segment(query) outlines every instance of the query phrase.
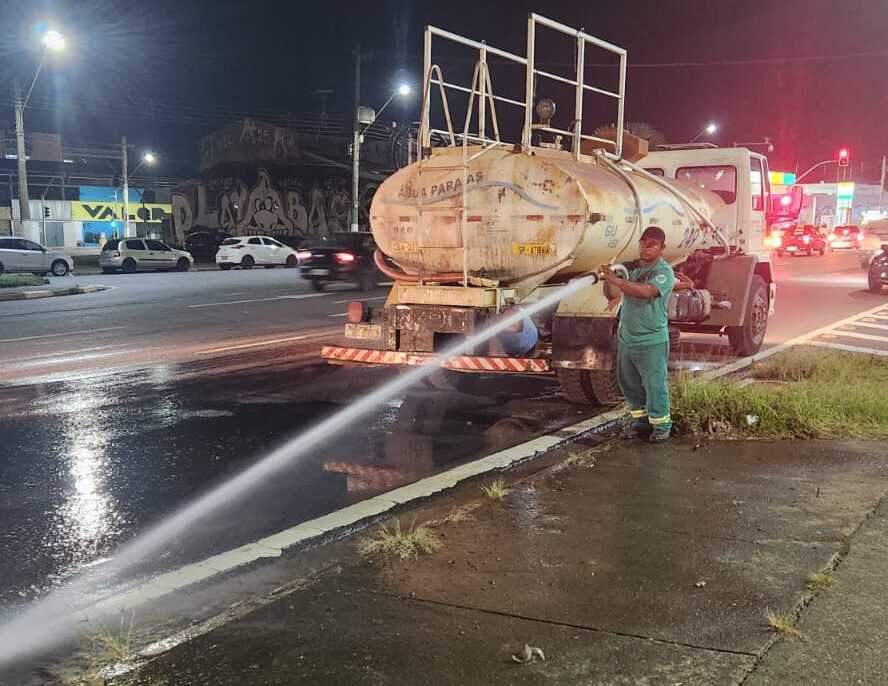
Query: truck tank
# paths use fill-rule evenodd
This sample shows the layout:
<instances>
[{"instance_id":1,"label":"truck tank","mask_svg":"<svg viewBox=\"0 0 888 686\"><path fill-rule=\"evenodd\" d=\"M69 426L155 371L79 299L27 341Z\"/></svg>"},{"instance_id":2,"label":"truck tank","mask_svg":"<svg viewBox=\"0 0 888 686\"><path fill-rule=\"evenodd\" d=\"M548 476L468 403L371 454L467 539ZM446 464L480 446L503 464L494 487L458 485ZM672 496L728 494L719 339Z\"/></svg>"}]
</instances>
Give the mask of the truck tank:
<instances>
[{"instance_id":1,"label":"truck tank","mask_svg":"<svg viewBox=\"0 0 888 686\"><path fill-rule=\"evenodd\" d=\"M666 259L674 263L698 249L720 245L709 225L718 225L726 206L718 195L672 179L657 182L637 172L621 172L610 162L593 156L577 160L568 153L554 150L530 155L515 149L459 147L435 150L430 158L403 168L387 179L374 196L370 212L371 228L380 249L403 270L394 274L401 281L462 282L464 267L470 278L485 279L515 288L519 294L527 294L541 284L596 270L600 265L637 257L639 205L645 227L655 225L666 231ZM680 191L683 201L670 188Z\"/></svg>"}]
</instances>

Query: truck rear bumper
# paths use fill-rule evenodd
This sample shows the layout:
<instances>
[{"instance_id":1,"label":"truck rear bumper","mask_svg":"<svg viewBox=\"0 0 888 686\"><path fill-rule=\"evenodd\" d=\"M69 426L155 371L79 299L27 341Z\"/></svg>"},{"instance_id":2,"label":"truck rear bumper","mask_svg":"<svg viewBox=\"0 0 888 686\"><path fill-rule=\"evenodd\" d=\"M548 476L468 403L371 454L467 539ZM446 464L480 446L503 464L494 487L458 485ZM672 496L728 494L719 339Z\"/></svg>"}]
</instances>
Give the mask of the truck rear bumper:
<instances>
[{"instance_id":1,"label":"truck rear bumper","mask_svg":"<svg viewBox=\"0 0 888 686\"><path fill-rule=\"evenodd\" d=\"M440 356L432 353L425 353L377 350L336 346L322 346L321 357L334 364L392 365L415 366L440 363L441 367L456 371L490 373L521 373L544 374L551 373L552 369L549 360L536 358L457 356L441 360Z\"/></svg>"}]
</instances>

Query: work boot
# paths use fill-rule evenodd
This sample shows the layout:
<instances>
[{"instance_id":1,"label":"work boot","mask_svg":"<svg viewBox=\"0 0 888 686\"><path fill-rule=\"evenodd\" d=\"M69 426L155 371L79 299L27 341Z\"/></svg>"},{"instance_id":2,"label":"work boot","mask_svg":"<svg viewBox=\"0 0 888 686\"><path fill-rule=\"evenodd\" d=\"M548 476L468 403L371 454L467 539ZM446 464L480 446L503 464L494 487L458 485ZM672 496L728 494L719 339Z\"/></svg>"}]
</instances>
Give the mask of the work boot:
<instances>
[{"instance_id":1,"label":"work boot","mask_svg":"<svg viewBox=\"0 0 888 686\"><path fill-rule=\"evenodd\" d=\"M647 440L652 431L650 424L645 421L640 422L633 422L625 426L624 427L621 433L621 438L628 440L637 440L635 439Z\"/></svg>"},{"instance_id":2,"label":"work boot","mask_svg":"<svg viewBox=\"0 0 888 686\"><path fill-rule=\"evenodd\" d=\"M671 431L668 429L653 429L648 438L648 442L664 442L669 440Z\"/></svg>"}]
</instances>

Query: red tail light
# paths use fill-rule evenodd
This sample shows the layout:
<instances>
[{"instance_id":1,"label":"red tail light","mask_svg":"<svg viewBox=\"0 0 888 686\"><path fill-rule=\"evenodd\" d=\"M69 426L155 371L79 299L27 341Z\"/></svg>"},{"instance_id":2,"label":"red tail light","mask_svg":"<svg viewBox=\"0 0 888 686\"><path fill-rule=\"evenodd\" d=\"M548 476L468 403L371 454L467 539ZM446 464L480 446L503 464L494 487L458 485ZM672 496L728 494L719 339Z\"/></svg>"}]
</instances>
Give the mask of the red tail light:
<instances>
[{"instance_id":1,"label":"red tail light","mask_svg":"<svg viewBox=\"0 0 888 686\"><path fill-rule=\"evenodd\" d=\"M246 246L240 245L242 244L239 244L231 246L232 249L242 249Z\"/></svg>"},{"instance_id":2,"label":"red tail light","mask_svg":"<svg viewBox=\"0 0 888 686\"><path fill-rule=\"evenodd\" d=\"M812 236L807 235L803 236L803 242L806 243L806 244L811 242L811 237Z\"/></svg>"},{"instance_id":3,"label":"red tail light","mask_svg":"<svg viewBox=\"0 0 888 686\"><path fill-rule=\"evenodd\" d=\"M335 254L335 258L337 262L345 264L352 263L355 259L355 255L351 253L347 252L340 252Z\"/></svg>"},{"instance_id":4,"label":"red tail light","mask_svg":"<svg viewBox=\"0 0 888 686\"><path fill-rule=\"evenodd\" d=\"M297 254L297 258L301 261L305 260L310 259L312 255L310 251L298 251Z\"/></svg>"}]
</instances>

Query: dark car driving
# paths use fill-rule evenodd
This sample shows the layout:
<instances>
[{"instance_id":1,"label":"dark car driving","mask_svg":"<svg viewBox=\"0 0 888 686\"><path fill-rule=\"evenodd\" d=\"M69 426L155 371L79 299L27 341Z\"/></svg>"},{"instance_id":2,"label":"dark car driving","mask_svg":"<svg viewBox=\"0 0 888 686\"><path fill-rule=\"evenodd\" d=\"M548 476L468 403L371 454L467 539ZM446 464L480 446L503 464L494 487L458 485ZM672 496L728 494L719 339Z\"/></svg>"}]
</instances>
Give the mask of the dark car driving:
<instances>
[{"instance_id":1,"label":"dark car driving","mask_svg":"<svg viewBox=\"0 0 888 686\"><path fill-rule=\"evenodd\" d=\"M208 231L195 231L187 235L185 239L185 249L192 254L195 258L210 259L214 257L219 247L223 241L231 237L231 234L220 230L215 231L210 230Z\"/></svg>"},{"instance_id":2,"label":"dark car driving","mask_svg":"<svg viewBox=\"0 0 888 686\"><path fill-rule=\"evenodd\" d=\"M310 281L313 289L320 292L328 282L353 282L363 291L372 290L384 277L376 267L373 257L376 247L372 234L365 232L342 232L305 242L299 247L300 275Z\"/></svg>"},{"instance_id":3,"label":"dark car driving","mask_svg":"<svg viewBox=\"0 0 888 686\"><path fill-rule=\"evenodd\" d=\"M784 232L782 239L782 246L777 250L778 256L787 253L793 255L803 254L812 255L816 252L823 256L828 248L827 238L822 234L818 228L810 224Z\"/></svg>"},{"instance_id":4,"label":"dark car driving","mask_svg":"<svg viewBox=\"0 0 888 686\"><path fill-rule=\"evenodd\" d=\"M888 244L882 245L882 251L873 258L870 264L868 272L868 287L871 292L876 293L880 293L886 285L888 287Z\"/></svg>"}]
</instances>

